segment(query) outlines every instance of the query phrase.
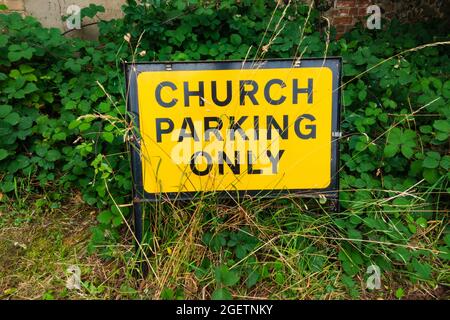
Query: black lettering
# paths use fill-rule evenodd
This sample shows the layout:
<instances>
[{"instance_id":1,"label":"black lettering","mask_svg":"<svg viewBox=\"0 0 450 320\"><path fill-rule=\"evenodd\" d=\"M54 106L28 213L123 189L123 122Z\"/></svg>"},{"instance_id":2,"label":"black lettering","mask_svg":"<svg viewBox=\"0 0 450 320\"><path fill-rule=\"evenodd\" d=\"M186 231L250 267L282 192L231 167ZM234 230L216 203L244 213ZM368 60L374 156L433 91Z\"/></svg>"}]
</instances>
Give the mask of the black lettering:
<instances>
[{"instance_id":1,"label":"black lettering","mask_svg":"<svg viewBox=\"0 0 450 320\"><path fill-rule=\"evenodd\" d=\"M185 107L189 107L190 103L189 98L194 96L198 96L199 98L199 104L200 106L204 106L204 83L203 81L199 81L199 90L197 91L190 91L189 88L189 84L186 80L184 83L184 103Z\"/></svg>"},{"instance_id":2,"label":"black lettering","mask_svg":"<svg viewBox=\"0 0 450 320\"><path fill-rule=\"evenodd\" d=\"M301 131L300 126L303 119L307 119L311 121L312 122L316 120L314 116L309 114L303 114L296 119L295 122L294 126L296 134L300 139L315 139L316 137L316 125L306 125L305 128L310 130L308 134L303 134Z\"/></svg>"},{"instance_id":3,"label":"black lettering","mask_svg":"<svg viewBox=\"0 0 450 320\"><path fill-rule=\"evenodd\" d=\"M312 104L313 102L313 80L314 79L310 78L308 80L308 87L306 88L298 88L298 79L294 79L293 82L293 104L298 104L298 94L301 93L307 93L308 95L308 104Z\"/></svg>"},{"instance_id":4,"label":"black lettering","mask_svg":"<svg viewBox=\"0 0 450 320\"><path fill-rule=\"evenodd\" d=\"M211 85L212 87L212 91L211 93L213 102L218 106L225 106L229 104L232 98L232 81L228 80L227 82L226 80L226 88L227 94L225 100L221 101L218 99L217 94L217 85L216 81L212 81Z\"/></svg>"},{"instance_id":5,"label":"black lettering","mask_svg":"<svg viewBox=\"0 0 450 320\"><path fill-rule=\"evenodd\" d=\"M178 142L182 142L184 138L194 138L195 141L199 141L199 139L195 130L195 128L192 119L189 117L183 119L182 126L181 128L179 137ZM190 133L186 133L186 128L189 127Z\"/></svg>"},{"instance_id":6,"label":"black lettering","mask_svg":"<svg viewBox=\"0 0 450 320\"><path fill-rule=\"evenodd\" d=\"M286 150L280 150L276 156L275 157L273 156L271 151L267 149L266 153L268 157L271 162L272 166L272 172L273 174L277 174L278 172L278 164L285 151Z\"/></svg>"},{"instance_id":7,"label":"black lettering","mask_svg":"<svg viewBox=\"0 0 450 320\"><path fill-rule=\"evenodd\" d=\"M250 174L262 174L262 169L253 169L253 156L251 151L247 151L247 173Z\"/></svg>"},{"instance_id":8,"label":"black lettering","mask_svg":"<svg viewBox=\"0 0 450 320\"><path fill-rule=\"evenodd\" d=\"M168 108L172 107L176 104L178 100L174 98L169 102L164 102L161 97L161 91L164 87L168 87L172 89L172 90L176 90L177 88L175 84L171 82L167 81L163 81L158 85L156 87L155 93L155 97L159 105L163 107Z\"/></svg>"},{"instance_id":9,"label":"black lettering","mask_svg":"<svg viewBox=\"0 0 450 320\"><path fill-rule=\"evenodd\" d=\"M259 139L259 116L254 116L254 140L258 141Z\"/></svg>"},{"instance_id":10,"label":"black lettering","mask_svg":"<svg viewBox=\"0 0 450 320\"><path fill-rule=\"evenodd\" d=\"M219 130L221 130L223 126L223 124L222 120L218 117L205 117L204 120L205 140L205 141L209 141L210 139L210 134L214 134L217 138L219 141L223 141L223 139L221 135ZM210 122L215 122L216 124L215 126L211 126Z\"/></svg>"},{"instance_id":11,"label":"black lettering","mask_svg":"<svg viewBox=\"0 0 450 320\"><path fill-rule=\"evenodd\" d=\"M234 174L240 174L240 166L239 162L240 156L240 152L235 150L234 155L234 163L229 159L224 151L219 151L219 165L218 163L219 169L219 174L224 174L224 162L225 162Z\"/></svg>"},{"instance_id":12,"label":"black lettering","mask_svg":"<svg viewBox=\"0 0 450 320\"><path fill-rule=\"evenodd\" d=\"M283 115L283 129L281 128L279 124L275 121L273 116L267 116L267 138L268 140L272 139L272 127L274 127L278 132L282 139L288 139L288 130L289 126L288 121L288 115Z\"/></svg>"},{"instance_id":13,"label":"black lettering","mask_svg":"<svg viewBox=\"0 0 450 320\"><path fill-rule=\"evenodd\" d=\"M255 95L258 90L258 84L253 80L240 80L240 104L241 106L245 105L245 98L247 95L250 99L253 105L259 105L258 101L256 100ZM245 90L245 85L251 85L254 87L249 91Z\"/></svg>"},{"instance_id":14,"label":"black lettering","mask_svg":"<svg viewBox=\"0 0 450 320\"><path fill-rule=\"evenodd\" d=\"M195 152L191 158L190 165L190 167L193 173L199 176L204 176L208 174L212 169L212 160L211 156L207 153L203 151L197 151L199 152ZM207 167L202 171L198 170L196 166L196 160L198 156L203 156L207 161Z\"/></svg>"},{"instance_id":15,"label":"black lettering","mask_svg":"<svg viewBox=\"0 0 450 320\"><path fill-rule=\"evenodd\" d=\"M174 124L172 120L168 118L156 118L156 130L157 142L161 142L162 140L162 134L166 134L172 132L174 128ZM164 129L162 129L162 125L163 123L167 123L168 124L168 128Z\"/></svg>"},{"instance_id":16,"label":"black lettering","mask_svg":"<svg viewBox=\"0 0 450 320\"><path fill-rule=\"evenodd\" d=\"M281 86L281 88L285 88L286 86L286 84L280 79L272 79L266 83L264 90L264 94L266 101L270 104L275 105L279 105L283 103L286 99L286 97L282 95L278 100L273 100L270 95L270 89L272 86L272 85L276 84Z\"/></svg>"},{"instance_id":17,"label":"black lettering","mask_svg":"<svg viewBox=\"0 0 450 320\"><path fill-rule=\"evenodd\" d=\"M230 132L230 139L233 140L235 139L235 132L238 131L241 135L244 140L249 140L248 136L245 133L241 126L244 121L249 117L247 116L243 116L236 122L235 123L235 118L234 116L230 116L230 128L229 126Z\"/></svg>"}]
</instances>

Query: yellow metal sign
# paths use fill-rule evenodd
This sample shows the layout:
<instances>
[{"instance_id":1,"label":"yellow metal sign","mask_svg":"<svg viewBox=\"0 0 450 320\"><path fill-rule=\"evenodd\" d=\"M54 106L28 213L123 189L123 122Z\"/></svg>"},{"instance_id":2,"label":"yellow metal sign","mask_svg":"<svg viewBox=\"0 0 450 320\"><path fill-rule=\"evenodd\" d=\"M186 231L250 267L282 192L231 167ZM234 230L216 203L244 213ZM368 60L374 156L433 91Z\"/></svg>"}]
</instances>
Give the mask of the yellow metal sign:
<instances>
[{"instance_id":1,"label":"yellow metal sign","mask_svg":"<svg viewBox=\"0 0 450 320\"><path fill-rule=\"evenodd\" d=\"M266 194L273 192L322 191L335 189L337 147L333 139L333 133L338 131L338 87L340 59L331 61L307 60L298 67L292 67L292 61L268 61L265 65L251 66L234 62L190 64L149 64L139 65L131 82L135 92L130 97L131 109L138 117L140 139L137 170L145 198L165 194L175 198L179 195L193 195L199 191L228 193L233 196L236 192L255 194L262 191Z\"/></svg>"}]
</instances>

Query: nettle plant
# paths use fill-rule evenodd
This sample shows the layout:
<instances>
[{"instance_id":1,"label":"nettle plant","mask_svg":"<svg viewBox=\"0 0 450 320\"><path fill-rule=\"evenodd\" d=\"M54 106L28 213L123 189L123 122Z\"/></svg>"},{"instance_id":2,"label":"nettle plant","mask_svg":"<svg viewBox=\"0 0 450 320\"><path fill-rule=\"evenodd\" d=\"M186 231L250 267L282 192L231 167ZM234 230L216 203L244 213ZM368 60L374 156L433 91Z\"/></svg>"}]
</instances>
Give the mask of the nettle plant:
<instances>
[{"instance_id":1,"label":"nettle plant","mask_svg":"<svg viewBox=\"0 0 450 320\"><path fill-rule=\"evenodd\" d=\"M122 61L162 61L248 59L342 56L344 65L342 113L341 166L341 213L332 216L333 224L327 231L334 241L339 252L327 252L338 259L346 275L345 284L356 294L355 275L364 273L368 265L377 264L383 271L405 268L412 279L432 279L433 268L424 258L450 259L448 228L437 236L438 252L420 249L423 233L433 229L432 221L442 221L446 227L449 202L449 177L450 91L448 46L436 43L448 39L448 33L437 23L401 25L394 22L384 31L371 31L358 26L339 40L327 42L334 34L320 33L319 13L298 1L275 9L276 1L144 1L140 3L131 0L123 7L124 19L99 22L100 41L87 41L64 37L59 30L43 28L35 19L14 14L0 14L0 189L7 194L16 189L18 179L30 179L29 187L44 190L79 190L85 203L99 208L98 225L93 228L93 245L111 243L117 239L119 228L128 212L126 206L119 211L114 203L129 204L131 187L128 153L124 141L131 129L125 119L125 81L121 66ZM220 250L224 243L232 260L238 259L255 245L254 238L230 232L221 235L205 234L203 240L210 250ZM214 267L218 297L229 296L227 289L244 279L226 264ZM265 277L268 271L254 269L249 264L241 270L251 286ZM282 265L276 264L270 269L279 283L283 283ZM91 7L88 16L94 16L99 7ZM323 265L327 258L321 257L314 264ZM199 273L210 268L206 260Z\"/></svg>"}]
</instances>

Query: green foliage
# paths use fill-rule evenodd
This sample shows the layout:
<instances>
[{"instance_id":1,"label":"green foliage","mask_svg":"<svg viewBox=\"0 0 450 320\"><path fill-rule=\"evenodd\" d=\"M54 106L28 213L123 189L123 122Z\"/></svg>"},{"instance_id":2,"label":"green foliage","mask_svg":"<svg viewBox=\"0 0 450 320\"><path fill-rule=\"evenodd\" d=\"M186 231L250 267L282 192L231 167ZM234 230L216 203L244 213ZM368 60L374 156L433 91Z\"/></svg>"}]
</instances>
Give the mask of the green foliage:
<instances>
[{"instance_id":1,"label":"green foliage","mask_svg":"<svg viewBox=\"0 0 450 320\"><path fill-rule=\"evenodd\" d=\"M259 244L259 240L246 229L243 229L236 232L224 231L214 235L208 232L203 235L203 242L214 252L218 252L224 250L225 263L214 268L214 276L217 287L212 296L215 299L230 299L231 297L228 288L234 286L239 283L242 278L248 288L253 287L261 278L261 269L256 267L256 258L253 253ZM208 274L208 270L212 268L211 264L209 260L203 260L201 265L197 269L196 274L201 279ZM244 266L240 266L231 270L229 266L232 266L235 262L244 259L248 261Z\"/></svg>"},{"instance_id":2,"label":"green foliage","mask_svg":"<svg viewBox=\"0 0 450 320\"><path fill-rule=\"evenodd\" d=\"M370 262L378 265L382 271L390 271L399 264L407 266L411 279L431 280L432 267L423 257L430 257L430 252L410 249L410 241L426 229L428 220L442 217L439 212L448 211L448 180L450 176L448 168L448 130L450 125L449 98L448 94L450 66L450 58L445 47L432 46L393 56L426 43L435 42L435 35L445 35L445 31L439 29L439 25L400 25L394 22L387 32L372 32L357 28L338 41L344 64L344 82L349 82L344 91L344 115L342 127L348 142L342 141L341 146L343 170L341 174L341 205L352 214L339 220L340 234L348 232L346 238L396 244L397 247L375 245L371 243L349 241L341 244L339 259L346 274L350 276L363 272ZM346 281L346 286L352 289L351 281ZM396 294L401 299L402 291ZM374 67L373 71L364 72ZM423 199L416 199L419 194Z\"/></svg>"},{"instance_id":3,"label":"green foliage","mask_svg":"<svg viewBox=\"0 0 450 320\"><path fill-rule=\"evenodd\" d=\"M342 215L332 215L333 226L326 229L336 241L337 250L326 249L326 253L336 257L345 274L341 281L356 297L355 275L363 275L368 265L376 264L384 271L404 269L412 281L432 279L433 268L428 261L437 254L426 250L415 250L411 246L434 219L445 219L441 212L448 212L450 109L450 59L445 46L431 46L414 50L410 49L435 41L436 36L449 37L438 23L407 25L392 24L387 31L379 32L356 28L342 39L326 44L326 36L317 31L318 14L314 9L307 20L308 7L296 1L284 12L279 9L272 15L276 1L225 0L220 2L180 1L149 1L145 6L131 0L124 7L124 19L99 22L100 38L98 42L63 37L59 30L43 28L35 19L14 14L0 14L0 187L2 193L14 192L19 177L32 177L36 189L58 188L65 191L80 190L85 203L99 208L98 223L92 230L92 246L116 241L124 217L129 213L126 207L119 209L115 204L129 203L131 186L128 153L123 142L129 133L125 118L125 86L120 62L133 60L163 61L286 58L297 56L309 57L329 55L342 56L344 78L341 153L342 166L340 173ZM250 289L269 278L280 287L287 282L289 276L280 260L260 263L255 252L261 242L247 228L239 231L206 232L202 240L210 252L222 254L219 265L205 257L194 269L200 281L208 282L212 273L216 284L213 298L231 298L231 289L241 283ZM295 245L307 251L307 257L300 267L313 272L320 271L328 259L322 251L299 240ZM439 236L437 258L449 262L450 240L447 228ZM82 11L83 17L93 17L104 8L92 5ZM170 299L180 297L179 293L167 288L161 294L162 298Z\"/></svg>"},{"instance_id":4,"label":"green foliage","mask_svg":"<svg viewBox=\"0 0 450 320\"><path fill-rule=\"evenodd\" d=\"M1 180L0 187L2 192L11 192L14 188L14 176L33 176L39 188L44 189L51 185L66 191L76 188L83 191L83 198L87 203L103 208L111 206L105 185L106 177L111 183L108 189L115 194L119 203L125 202L130 190L128 157L124 150L124 145L120 139L114 140L125 128L124 114L125 108L122 98L123 82L120 69L116 63L115 56L125 58L128 54L117 52L120 45L107 46L114 51L114 60L110 56L112 52L101 50L98 43L63 37L58 29L44 29L36 20L30 17L22 18L19 14L14 13L0 16L0 91L0 164ZM122 224L122 217L111 209L107 220L103 214L99 219L104 230ZM106 110L104 105L112 106L108 113L111 120L103 122L94 115ZM117 232L113 229L106 240L103 231L97 239L110 241L116 236ZM115 157L108 159L107 155L115 153ZM114 167L114 175L110 177L111 167ZM111 95L108 99L102 87ZM84 115L83 121L77 118Z\"/></svg>"}]
</instances>

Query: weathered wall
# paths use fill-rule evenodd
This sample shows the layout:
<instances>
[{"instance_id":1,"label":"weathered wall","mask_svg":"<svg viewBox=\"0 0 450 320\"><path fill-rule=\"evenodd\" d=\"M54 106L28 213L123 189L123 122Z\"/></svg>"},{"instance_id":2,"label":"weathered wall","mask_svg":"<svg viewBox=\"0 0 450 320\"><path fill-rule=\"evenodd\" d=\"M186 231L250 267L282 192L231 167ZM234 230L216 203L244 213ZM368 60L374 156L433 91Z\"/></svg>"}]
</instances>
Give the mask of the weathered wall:
<instances>
[{"instance_id":1,"label":"weathered wall","mask_svg":"<svg viewBox=\"0 0 450 320\"><path fill-rule=\"evenodd\" d=\"M341 35L353 27L358 22L366 23L367 9L370 5L377 4L381 9L382 17L388 19L397 18L403 21L411 22L425 20L432 17L438 17L442 18L449 14L450 8L450 0L404 0L400 1L390 0L315 0L323 6L324 15L330 19L330 23L336 27L338 35Z\"/></svg>"},{"instance_id":2,"label":"weathered wall","mask_svg":"<svg viewBox=\"0 0 450 320\"><path fill-rule=\"evenodd\" d=\"M315 4L318 9L322 11L323 15L329 19L330 23L336 27L339 36L347 31L356 23L360 21L365 22L366 12L368 5L375 4L381 6L383 17L388 18L396 17L408 21L414 21L426 19L429 17L449 15L450 7L450 0L329 0L315 0ZM85 7L92 3L104 6L106 12L99 15L102 19L107 19L117 18L122 16L121 7L127 0L0 0L0 3L6 4L11 11L18 11L28 15L32 15L39 19L45 27L56 27L66 31L66 26L61 17L66 14L66 11L69 5L75 4L81 7ZM94 38L98 35L96 25L84 28L80 31L70 32L70 36L80 36L86 38ZM273 0L287 3L289 0ZM309 3L313 0L302 0Z\"/></svg>"},{"instance_id":3,"label":"weathered wall","mask_svg":"<svg viewBox=\"0 0 450 320\"><path fill-rule=\"evenodd\" d=\"M6 4L11 11L16 11L21 12L25 15L31 15L35 17L46 27L55 27L65 31L68 29L61 17L68 14L66 12L69 6L74 4L83 7L87 7L90 3L101 5L105 8L105 13L98 14L100 18L107 20L120 17L122 16L121 7L127 0L0 0L0 3ZM80 36L86 38L95 38L98 33L96 26L92 25L85 28L79 31L75 31L70 33L71 36ZM84 22L88 22L86 19Z\"/></svg>"}]
</instances>

